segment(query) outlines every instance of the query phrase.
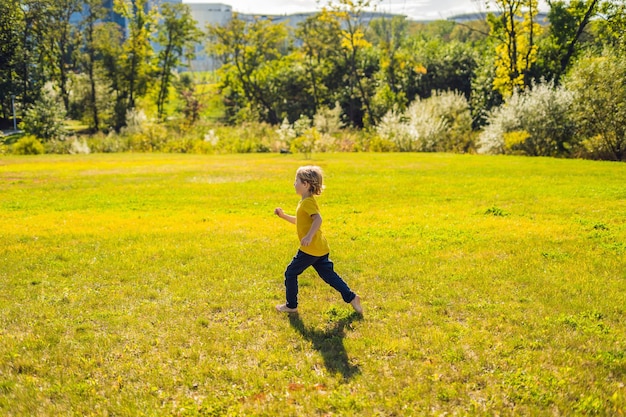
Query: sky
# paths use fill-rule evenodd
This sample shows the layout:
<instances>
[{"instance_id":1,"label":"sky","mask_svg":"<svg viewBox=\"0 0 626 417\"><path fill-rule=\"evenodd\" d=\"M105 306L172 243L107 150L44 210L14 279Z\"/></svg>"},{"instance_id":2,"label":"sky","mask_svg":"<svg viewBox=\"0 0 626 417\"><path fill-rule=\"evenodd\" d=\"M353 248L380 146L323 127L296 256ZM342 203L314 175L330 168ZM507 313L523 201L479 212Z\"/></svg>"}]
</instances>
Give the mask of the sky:
<instances>
[{"instance_id":1,"label":"sky","mask_svg":"<svg viewBox=\"0 0 626 417\"><path fill-rule=\"evenodd\" d=\"M478 0L380 0L377 4L377 11L403 15L413 20L427 20L446 19L457 14L483 12L485 11L484 1ZM211 2L227 4L231 6L235 12L250 14L269 14L278 15L318 11L327 2L323 0L319 2L315 0L210 0L184 0L184 3L206 3Z\"/></svg>"}]
</instances>

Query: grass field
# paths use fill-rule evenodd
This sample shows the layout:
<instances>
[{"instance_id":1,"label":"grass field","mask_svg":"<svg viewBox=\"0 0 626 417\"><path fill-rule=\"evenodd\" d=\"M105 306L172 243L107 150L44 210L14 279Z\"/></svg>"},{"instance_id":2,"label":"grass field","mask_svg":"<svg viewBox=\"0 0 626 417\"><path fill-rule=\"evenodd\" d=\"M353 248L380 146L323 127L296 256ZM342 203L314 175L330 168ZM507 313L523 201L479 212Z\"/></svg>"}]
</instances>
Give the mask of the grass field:
<instances>
[{"instance_id":1,"label":"grass field","mask_svg":"<svg viewBox=\"0 0 626 417\"><path fill-rule=\"evenodd\" d=\"M0 171L0 416L230 416L624 415L626 408L626 164L589 161L431 154L320 154L307 161L293 155L248 155L101 154L77 156L1 157ZM277 205L293 214L298 198L292 187L295 168L312 162L325 168L326 191L319 199L336 269L363 299L365 314L363 320L310 270L300 278L300 315L280 315L273 308L284 299L283 271L298 247L294 228L272 214Z\"/></svg>"}]
</instances>

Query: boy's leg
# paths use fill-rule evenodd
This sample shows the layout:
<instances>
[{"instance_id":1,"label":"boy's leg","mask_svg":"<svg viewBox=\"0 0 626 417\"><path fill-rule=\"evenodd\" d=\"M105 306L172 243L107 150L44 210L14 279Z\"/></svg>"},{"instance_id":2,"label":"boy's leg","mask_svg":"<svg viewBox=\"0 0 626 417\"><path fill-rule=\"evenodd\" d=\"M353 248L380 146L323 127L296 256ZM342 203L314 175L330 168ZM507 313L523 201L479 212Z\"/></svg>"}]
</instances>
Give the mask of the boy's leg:
<instances>
[{"instance_id":1,"label":"boy's leg","mask_svg":"<svg viewBox=\"0 0 626 417\"><path fill-rule=\"evenodd\" d=\"M346 283L334 270L333 262L329 259L329 255L321 257L312 265L322 279L334 289L341 293L343 299L347 304L355 300L356 294L352 292Z\"/></svg>"},{"instance_id":2,"label":"boy's leg","mask_svg":"<svg viewBox=\"0 0 626 417\"><path fill-rule=\"evenodd\" d=\"M306 269L314 263L318 258L307 254L299 250L298 252L286 269L285 274L286 300L287 302L286 307L293 309L297 308L298 302L297 298L298 292L298 276L303 273Z\"/></svg>"}]
</instances>

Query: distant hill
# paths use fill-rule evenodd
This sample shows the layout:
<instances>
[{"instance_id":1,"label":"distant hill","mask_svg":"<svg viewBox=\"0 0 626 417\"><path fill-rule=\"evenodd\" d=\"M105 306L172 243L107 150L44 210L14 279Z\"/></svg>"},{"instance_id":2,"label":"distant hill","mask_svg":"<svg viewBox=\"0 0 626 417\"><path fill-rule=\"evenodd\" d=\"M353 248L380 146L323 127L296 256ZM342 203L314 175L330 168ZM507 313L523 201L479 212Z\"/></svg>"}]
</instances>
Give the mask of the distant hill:
<instances>
[{"instance_id":1,"label":"distant hill","mask_svg":"<svg viewBox=\"0 0 626 417\"><path fill-rule=\"evenodd\" d=\"M499 14L498 12L477 12L475 13L468 13L455 15L447 18L446 20L458 22L463 22L481 20L485 20L488 13ZM547 25L548 19L548 14L545 12L539 12L537 16L537 21L540 23L546 23Z\"/></svg>"}]
</instances>

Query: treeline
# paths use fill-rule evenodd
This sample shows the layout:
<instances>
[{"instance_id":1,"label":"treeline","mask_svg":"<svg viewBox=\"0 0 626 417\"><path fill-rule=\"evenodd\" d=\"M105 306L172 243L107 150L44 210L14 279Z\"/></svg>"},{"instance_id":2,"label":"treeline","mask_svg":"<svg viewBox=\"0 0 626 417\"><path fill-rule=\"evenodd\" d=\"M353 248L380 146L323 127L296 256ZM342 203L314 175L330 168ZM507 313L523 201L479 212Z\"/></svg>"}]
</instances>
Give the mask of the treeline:
<instances>
[{"instance_id":1,"label":"treeline","mask_svg":"<svg viewBox=\"0 0 626 417\"><path fill-rule=\"evenodd\" d=\"M90 149L133 149L183 151L298 151L306 153L329 150L431 151L497 153L624 160L626 156L626 11L623 1L591 0L549 1L548 20L539 21L537 0L496 0L490 3L486 19L462 24L444 20L420 25L398 16L367 21L365 12L377 4L369 0L336 0L294 29L262 19L247 21L234 16L226 26L208 26L205 33L199 33L185 6L164 5L160 12L146 9L146 0L115 0L115 9L129 20L125 35L115 23L101 23L105 12L99 0L24 1L2 0L2 28L0 86L3 118L8 121L11 95L19 101L23 128L38 140L49 141L62 135L64 118L83 120L93 132L110 131L105 141L89 142ZM208 53L223 64L217 74L217 88L211 96L190 77L175 73L192 55L194 42L205 43ZM247 134L240 144L224 126L236 126L247 133L252 122L272 138L255 141ZM218 96L220 126L206 121L206 115ZM79 25L70 24L70 14L82 9L84 18Z\"/></svg>"}]
</instances>

